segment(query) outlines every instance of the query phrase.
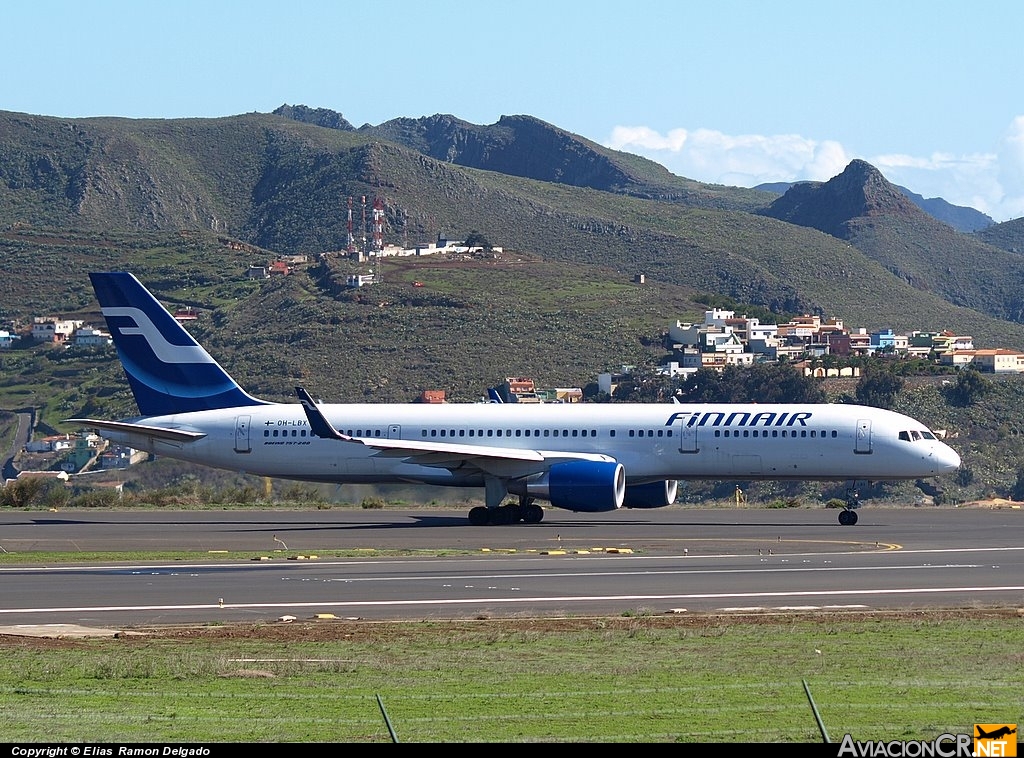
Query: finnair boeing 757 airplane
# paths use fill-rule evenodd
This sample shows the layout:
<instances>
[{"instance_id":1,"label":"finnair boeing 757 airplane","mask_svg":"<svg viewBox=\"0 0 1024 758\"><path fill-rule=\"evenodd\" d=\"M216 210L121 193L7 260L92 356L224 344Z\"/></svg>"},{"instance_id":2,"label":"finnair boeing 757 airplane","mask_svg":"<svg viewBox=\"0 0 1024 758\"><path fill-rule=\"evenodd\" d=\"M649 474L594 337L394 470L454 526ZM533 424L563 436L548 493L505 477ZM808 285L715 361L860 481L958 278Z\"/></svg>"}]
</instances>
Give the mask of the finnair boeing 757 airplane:
<instances>
[{"instance_id":1,"label":"finnair boeing 757 airplane","mask_svg":"<svg viewBox=\"0 0 1024 758\"><path fill-rule=\"evenodd\" d=\"M929 477L957 471L961 458L922 423L892 411L845 404L474 404L317 404L303 387L295 387L300 403L269 403L246 393L130 272L89 274L141 415L124 420L68 419L99 430L112 441L145 451L215 467L277 478L328 483L409 483L483 488L486 505L472 508L468 518L474 525L541 522L544 512L537 499L567 510L593 512L668 506L675 501L678 480L893 480ZM856 513L848 508L840 513L840 524L856 524ZM509 494L518 496L518 504L502 505Z\"/></svg>"}]
</instances>

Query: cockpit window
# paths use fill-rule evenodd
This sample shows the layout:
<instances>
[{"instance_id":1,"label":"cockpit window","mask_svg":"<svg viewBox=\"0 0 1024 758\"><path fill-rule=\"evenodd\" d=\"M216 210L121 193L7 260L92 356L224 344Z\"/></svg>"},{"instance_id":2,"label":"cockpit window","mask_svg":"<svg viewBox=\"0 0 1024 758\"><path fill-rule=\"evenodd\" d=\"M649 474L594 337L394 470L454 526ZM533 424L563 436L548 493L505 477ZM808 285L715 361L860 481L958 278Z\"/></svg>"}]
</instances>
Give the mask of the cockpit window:
<instances>
[{"instance_id":1,"label":"cockpit window","mask_svg":"<svg viewBox=\"0 0 1024 758\"><path fill-rule=\"evenodd\" d=\"M926 439L934 440L938 439L935 434L930 431L922 431L922 436Z\"/></svg>"},{"instance_id":2,"label":"cockpit window","mask_svg":"<svg viewBox=\"0 0 1024 758\"><path fill-rule=\"evenodd\" d=\"M900 431L898 435L899 440L904 441L910 441L910 436L908 431Z\"/></svg>"}]
</instances>

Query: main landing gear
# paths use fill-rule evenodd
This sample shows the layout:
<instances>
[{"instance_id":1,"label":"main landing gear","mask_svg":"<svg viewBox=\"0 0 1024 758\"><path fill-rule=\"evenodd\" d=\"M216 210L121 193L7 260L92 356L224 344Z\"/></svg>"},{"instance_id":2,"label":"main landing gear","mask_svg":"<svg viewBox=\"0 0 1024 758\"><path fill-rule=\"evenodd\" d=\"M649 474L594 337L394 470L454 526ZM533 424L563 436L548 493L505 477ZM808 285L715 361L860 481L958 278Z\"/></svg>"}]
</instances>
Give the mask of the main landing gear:
<instances>
[{"instance_id":1,"label":"main landing gear","mask_svg":"<svg viewBox=\"0 0 1024 758\"><path fill-rule=\"evenodd\" d=\"M536 524L542 521L544 514L543 508L535 503L534 498L520 496L518 504L507 504L492 508L478 506L471 509L469 513L469 521L474 526L497 525L504 525L522 522L529 524Z\"/></svg>"}]
</instances>

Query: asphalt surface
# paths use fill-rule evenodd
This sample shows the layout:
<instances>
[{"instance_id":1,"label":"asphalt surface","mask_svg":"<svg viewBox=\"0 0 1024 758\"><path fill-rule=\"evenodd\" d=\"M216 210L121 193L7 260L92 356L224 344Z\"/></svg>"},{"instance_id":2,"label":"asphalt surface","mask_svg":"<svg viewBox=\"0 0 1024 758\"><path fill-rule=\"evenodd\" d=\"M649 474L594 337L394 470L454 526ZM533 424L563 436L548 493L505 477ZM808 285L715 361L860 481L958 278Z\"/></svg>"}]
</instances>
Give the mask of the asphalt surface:
<instances>
[{"instance_id":1,"label":"asphalt surface","mask_svg":"<svg viewBox=\"0 0 1024 758\"><path fill-rule=\"evenodd\" d=\"M18 428L4 457L0 474L4 480L15 479L20 471L14 465L15 455L24 448L30 440L32 427L33 413L25 411L17 411Z\"/></svg>"},{"instance_id":2,"label":"asphalt surface","mask_svg":"<svg viewBox=\"0 0 1024 758\"><path fill-rule=\"evenodd\" d=\"M548 509L542 524L472 527L463 511L419 510L4 512L0 517L0 631L83 627L108 630L135 625L273 621L287 618L442 619L490 616L767 612L787 610L1024 607L1024 511L1017 508L860 508L857 526L839 526L835 510L708 509L675 507L588 515ZM19 553L34 552L188 552L189 560L170 559L38 564L17 562ZM320 556L320 552L356 551L342 558Z\"/></svg>"}]
</instances>

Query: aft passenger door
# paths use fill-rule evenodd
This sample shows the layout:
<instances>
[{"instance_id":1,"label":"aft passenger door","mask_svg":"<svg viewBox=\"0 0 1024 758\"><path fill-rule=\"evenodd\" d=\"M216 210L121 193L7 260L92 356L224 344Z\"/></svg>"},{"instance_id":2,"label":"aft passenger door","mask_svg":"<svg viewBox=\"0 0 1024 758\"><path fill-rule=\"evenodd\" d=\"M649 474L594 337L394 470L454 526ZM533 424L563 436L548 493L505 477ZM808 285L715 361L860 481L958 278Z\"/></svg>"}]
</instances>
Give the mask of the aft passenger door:
<instances>
[{"instance_id":1,"label":"aft passenger door","mask_svg":"<svg viewBox=\"0 0 1024 758\"><path fill-rule=\"evenodd\" d=\"M240 453L251 453L249 434L249 430L251 417L247 415L236 417L234 451Z\"/></svg>"}]
</instances>

